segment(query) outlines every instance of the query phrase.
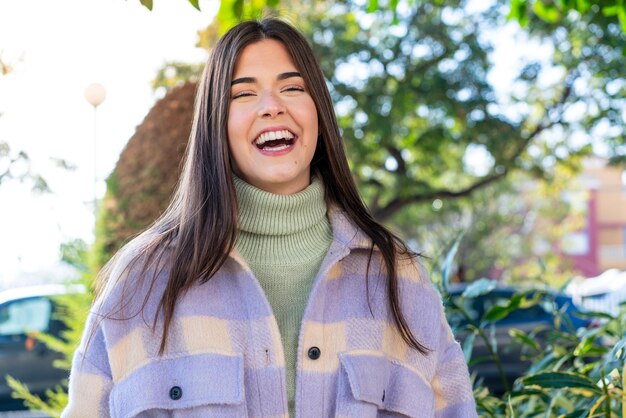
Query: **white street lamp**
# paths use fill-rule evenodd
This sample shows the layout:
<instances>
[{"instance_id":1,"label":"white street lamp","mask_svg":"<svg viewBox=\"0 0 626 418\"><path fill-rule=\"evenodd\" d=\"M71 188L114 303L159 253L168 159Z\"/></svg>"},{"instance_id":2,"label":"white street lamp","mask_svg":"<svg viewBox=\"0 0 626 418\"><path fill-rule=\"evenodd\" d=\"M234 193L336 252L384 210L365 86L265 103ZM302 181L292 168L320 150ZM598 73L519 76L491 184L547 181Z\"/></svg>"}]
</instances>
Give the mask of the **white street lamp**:
<instances>
[{"instance_id":1,"label":"white street lamp","mask_svg":"<svg viewBox=\"0 0 626 418\"><path fill-rule=\"evenodd\" d=\"M94 212L97 216L97 184L98 180L97 163L97 107L106 99L106 92L104 87L98 83L93 83L86 87L84 92L84 96L88 103L92 105L94 109L94 202L93 200L94 208Z\"/></svg>"},{"instance_id":2,"label":"white street lamp","mask_svg":"<svg viewBox=\"0 0 626 418\"><path fill-rule=\"evenodd\" d=\"M95 109L105 100L106 96L106 92L104 88L101 84L97 83L91 83L85 90L85 98Z\"/></svg>"}]
</instances>

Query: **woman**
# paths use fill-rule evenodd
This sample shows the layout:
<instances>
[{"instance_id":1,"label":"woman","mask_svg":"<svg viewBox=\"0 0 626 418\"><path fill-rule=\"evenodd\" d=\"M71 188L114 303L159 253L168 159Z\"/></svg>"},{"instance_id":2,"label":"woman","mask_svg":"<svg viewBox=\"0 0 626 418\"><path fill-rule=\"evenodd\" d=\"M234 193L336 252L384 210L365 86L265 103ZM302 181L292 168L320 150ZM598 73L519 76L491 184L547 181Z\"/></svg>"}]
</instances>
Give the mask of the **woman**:
<instances>
[{"instance_id":1,"label":"woman","mask_svg":"<svg viewBox=\"0 0 626 418\"><path fill-rule=\"evenodd\" d=\"M476 417L466 364L444 316L440 298L406 246L372 218L361 201L350 173L331 101L322 73L305 38L289 25L275 18L243 23L229 31L215 46L199 85L193 127L183 172L175 197L163 217L121 251L103 271L96 301L70 374L69 404L63 416L164 417L334 417Z\"/></svg>"}]
</instances>

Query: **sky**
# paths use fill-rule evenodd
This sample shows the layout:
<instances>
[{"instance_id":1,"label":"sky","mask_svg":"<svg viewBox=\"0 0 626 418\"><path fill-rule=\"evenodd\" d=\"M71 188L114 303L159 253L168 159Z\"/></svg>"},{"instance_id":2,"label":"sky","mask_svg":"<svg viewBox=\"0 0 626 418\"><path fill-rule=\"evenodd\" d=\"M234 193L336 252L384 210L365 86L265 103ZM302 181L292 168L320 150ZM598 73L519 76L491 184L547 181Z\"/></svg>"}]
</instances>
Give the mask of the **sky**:
<instances>
[{"instance_id":1,"label":"sky","mask_svg":"<svg viewBox=\"0 0 626 418\"><path fill-rule=\"evenodd\" d=\"M152 13L139 4L139 0L47 0L17 1L1 0L0 5L0 56L3 62L13 64L14 72L0 78L0 141L8 142L13 152L24 151L29 155L32 171L43 176L51 188L51 193L40 195L33 193L27 185L16 182L4 182L0 188L0 288L61 278L69 272L59 266L59 244L78 238L93 242L93 203L94 189L100 197L104 192L104 180L113 168L122 149L157 99L149 84L165 61L204 62L207 52L196 47L197 31L210 24L219 2L200 0L201 13L184 0L155 0ZM107 99L95 110L84 98L85 87L95 82L104 86ZM74 171L58 168L53 159L63 159L75 167ZM98 182L94 182L94 153L96 158Z\"/></svg>"}]
</instances>

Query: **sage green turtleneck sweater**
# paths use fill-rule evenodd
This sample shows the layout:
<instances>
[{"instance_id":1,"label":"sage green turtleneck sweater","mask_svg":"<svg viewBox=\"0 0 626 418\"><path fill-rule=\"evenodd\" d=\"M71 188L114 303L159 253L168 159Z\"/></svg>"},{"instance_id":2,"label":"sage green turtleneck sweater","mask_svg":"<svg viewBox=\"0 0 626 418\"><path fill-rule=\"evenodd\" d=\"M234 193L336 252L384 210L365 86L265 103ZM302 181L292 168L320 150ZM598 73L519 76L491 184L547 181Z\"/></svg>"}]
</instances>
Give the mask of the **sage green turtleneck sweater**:
<instances>
[{"instance_id":1,"label":"sage green turtleneck sweater","mask_svg":"<svg viewBox=\"0 0 626 418\"><path fill-rule=\"evenodd\" d=\"M280 330L285 356L286 380L290 416L293 416L295 401L295 386L298 340L300 325L312 285L332 240L332 230L326 214L327 210L324 198L324 188L321 180L314 177L312 183L301 192L291 195L276 195L259 189L234 176L239 208L239 232L235 247L249 265L267 296Z\"/></svg>"}]
</instances>

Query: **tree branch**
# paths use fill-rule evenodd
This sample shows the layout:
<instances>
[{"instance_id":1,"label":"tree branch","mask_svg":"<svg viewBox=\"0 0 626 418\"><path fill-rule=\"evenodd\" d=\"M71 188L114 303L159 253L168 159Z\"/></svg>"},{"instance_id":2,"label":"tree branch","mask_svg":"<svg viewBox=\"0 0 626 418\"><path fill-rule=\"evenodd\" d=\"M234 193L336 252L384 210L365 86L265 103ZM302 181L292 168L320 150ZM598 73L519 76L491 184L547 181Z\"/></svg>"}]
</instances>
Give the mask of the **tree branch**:
<instances>
[{"instance_id":1,"label":"tree branch","mask_svg":"<svg viewBox=\"0 0 626 418\"><path fill-rule=\"evenodd\" d=\"M428 191L424 193L417 193L411 196L394 198L386 205L373 212L374 217L383 222L388 219L404 207L408 205L427 201L431 201L438 198L459 198L466 197L478 190L506 177L511 170L515 167L516 161L523 153L534 139L542 132L557 124L562 122L565 103L572 93L573 84L578 75L577 71L573 70L566 79L565 86L563 93L557 102L545 111L545 121L539 124L524 138L520 141L519 145L513 154L507 159L508 163L504 165L495 165L501 169L490 174L491 175L482 178L465 188L460 190L441 189ZM559 114L557 118L550 120L550 115L555 113Z\"/></svg>"},{"instance_id":2,"label":"tree branch","mask_svg":"<svg viewBox=\"0 0 626 418\"><path fill-rule=\"evenodd\" d=\"M483 178L466 188L456 191L446 189L432 190L428 192L402 198L398 197L393 199L386 205L373 213L375 218L382 222L388 219L404 207L408 205L427 201L431 201L438 198L459 198L468 196L477 190L495 182L505 177L508 172L508 167L502 171Z\"/></svg>"},{"instance_id":3,"label":"tree branch","mask_svg":"<svg viewBox=\"0 0 626 418\"><path fill-rule=\"evenodd\" d=\"M402 156L401 152L395 147L387 144L386 148L389 153L394 159L397 163L398 166L395 172L402 176L406 176L407 171L406 170L406 164L404 159Z\"/></svg>"}]
</instances>

